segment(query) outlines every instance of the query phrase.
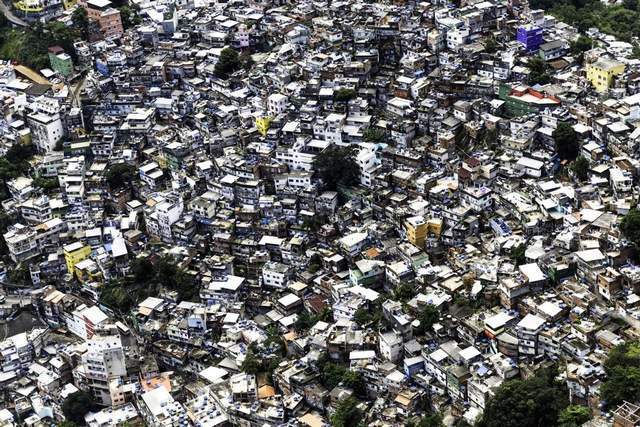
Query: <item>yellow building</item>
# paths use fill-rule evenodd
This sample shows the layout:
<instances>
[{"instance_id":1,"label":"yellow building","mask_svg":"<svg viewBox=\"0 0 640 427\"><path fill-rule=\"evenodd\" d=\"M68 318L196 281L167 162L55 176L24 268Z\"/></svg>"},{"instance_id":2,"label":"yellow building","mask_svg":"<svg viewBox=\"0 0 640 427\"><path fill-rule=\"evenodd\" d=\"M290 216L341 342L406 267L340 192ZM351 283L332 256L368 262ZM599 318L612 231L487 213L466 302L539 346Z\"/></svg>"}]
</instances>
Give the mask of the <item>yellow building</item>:
<instances>
[{"instance_id":1,"label":"yellow building","mask_svg":"<svg viewBox=\"0 0 640 427\"><path fill-rule=\"evenodd\" d=\"M419 248L423 248L425 244L425 240L429 230L429 224L423 217L419 216L413 216L415 217L410 217L405 220L405 227L407 234L407 239L413 244Z\"/></svg>"},{"instance_id":2,"label":"yellow building","mask_svg":"<svg viewBox=\"0 0 640 427\"><path fill-rule=\"evenodd\" d=\"M587 78L598 92L604 92L608 91L613 81L614 77L623 73L625 69L625 65L623 63L610 59L599 59L599 60L587 66Z\"/></svg>"},{"instance_id":3,"label":"yellow building","mask_svg":"<svg viewBox=\"0 0 640 427\"><path fill-rule=\"evenodd\" d=\"M74 274L78 281L82 283L91 282L102 282L103 278L102 272L97 264L94 260L90 259L84 259L84 260L77 262L74 267Z\"/></svg>"},{"instance_id":4,"label":"yellow building","mask_svg":"<svg viewBox=\"0 0 640 427\"><path fill-rule=\"evenodd\" d=\"M262 136L266 136L268 130L272 121L271 117L267 116L257 117L255 124L259 132Z\"/></svg>"},{"instance_id":5,"label":"yellow building","mask_svg":"<svg viewBox=\"0 0 640 427\"><path fill-rule=\"evenodd\" d=\"M438 218L430 218L427 223L428 225L428 233L431 233L437 237L439 237L441 233L442 229L443 222L442 219Z\"/></svg>"},{"instance_id":6,"label":"yellow building","mask_svg":"<svg viewBox=\"0 0 640 427\"><path fill-rule=\"evenodd\" d=\"M68 273L74 274L74 269L75 265L84 260L88 258L91 252L90 246L86 245L81 242L76 242L64 246L63 248L65 260L67 267Z\"/></svg>"}]
</instances>

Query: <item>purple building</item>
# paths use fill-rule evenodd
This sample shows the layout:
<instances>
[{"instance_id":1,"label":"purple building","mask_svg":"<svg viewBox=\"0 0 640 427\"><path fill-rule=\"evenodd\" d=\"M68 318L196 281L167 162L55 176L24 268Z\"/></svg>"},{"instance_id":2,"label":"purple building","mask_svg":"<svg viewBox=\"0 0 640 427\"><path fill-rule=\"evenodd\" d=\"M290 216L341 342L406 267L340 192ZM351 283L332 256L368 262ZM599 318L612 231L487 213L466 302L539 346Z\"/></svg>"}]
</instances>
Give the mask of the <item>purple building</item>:
<instances>
[{"instance_id":1,"label":"purple building","mask_svg":"<svg viewBox=\"0 0 640 427\"><path fill-rule=\"evenodd\" d=\"M538 27L528 25L518 28L517 33L517 41L521 43L525 48L529 52L537 51L543 42L543 30Z\"/></svg>"}]
</instances>

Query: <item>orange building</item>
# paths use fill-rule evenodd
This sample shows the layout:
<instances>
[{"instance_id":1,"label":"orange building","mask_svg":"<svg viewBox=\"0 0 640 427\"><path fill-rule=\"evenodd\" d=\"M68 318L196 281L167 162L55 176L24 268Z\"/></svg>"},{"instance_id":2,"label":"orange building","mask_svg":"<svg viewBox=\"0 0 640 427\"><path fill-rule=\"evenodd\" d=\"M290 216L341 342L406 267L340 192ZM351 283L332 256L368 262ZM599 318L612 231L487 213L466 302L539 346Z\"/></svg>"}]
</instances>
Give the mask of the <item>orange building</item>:
<instances>
[{"instance_id":1,"label":"orange building","mask_svg":"<svg viewBox=\"0 0 640 427\"><path fill-rule=\"evenodd\" d=\"M79 0L78 4L86 10L88 18L96 21L105 37L118 36L122 35L124 31L121 19L120 12L112 6L111 0Z\"/></svg>"}]
</instances>

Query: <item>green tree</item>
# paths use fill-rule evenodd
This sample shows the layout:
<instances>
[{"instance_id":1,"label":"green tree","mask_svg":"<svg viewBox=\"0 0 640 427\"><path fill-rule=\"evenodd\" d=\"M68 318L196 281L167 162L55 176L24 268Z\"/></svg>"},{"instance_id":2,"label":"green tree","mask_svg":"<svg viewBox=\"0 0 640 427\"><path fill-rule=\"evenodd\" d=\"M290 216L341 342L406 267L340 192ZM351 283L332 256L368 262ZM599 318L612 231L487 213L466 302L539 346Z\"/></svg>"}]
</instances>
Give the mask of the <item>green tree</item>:
<instances>
[{"instance_id":1,"label":"green tree","mask_svg":"<svg viewBox=\"0 0 640 427\"><path fill-rule=\"evenodd\" d=\"M317 253L315 253L310 257L309 262L308 271L313 274L315 273L322 268L322 257Z\"/></svg>"},{"instance_id":2,"label":"green tree","mask_svg":"<svg viewBox=\"0 0 640 427\"><path fill-rule=\"evenodd\" d=\"M84 391L78 391L68 396L64 401L62 405L62 411L66 419L77 424L85 425L84 416L94 408L94 403L90 394Z\"/></svg>"},{"instance_id":3,"label":"green tree","mask_svg":"<svg viewBox=\"0 0 640 427\"><path fill-rule=\"evenodd\" d=\"M152 280L155 276L154 270L154 266L148 258L136 258L132 263L131 268L134 278L135 282L140 283L147 283Z\"/></svg>"},{"instance_id":4,"label":"green tree","mask_svg":"<svg viewBox=\"0 0 640 427\"><path fill-rule=\"evenodd\" d=\"M128 29L140 24L142 20L137 12L137 6L132 7L125 5L118 8L120 12L122 22L124 29Z\"/></svg>"},{"instance_id":5,"label":"green tree","mask_svg":"<svg viewBox=\"0 0 640 427\"><path fill-rule=\"evenodd\" d=\"M15 224L15 218L11 216L4 210L0 210L0 256L7 256L9 253L5 240L2 236L7 232L9 226Z\"/></svg>"},{"instance_id":6,"label":"green tree","mask_svg":"<svg viewBox=\"0 0 640 427\"><path fill-rule=\"evenodd\" d=\"M253 66L255 63L249 51L244 51L240 54L239 58L240 62L242 68L246 70L250 70Z\"/></svg>"},{"instance_id":7,"label":"green tree","mask_svg":"<svg viewBox=\"0 0 640 427\"><path fill-rule=\"evenodd\" d=\"M262 367L261 363L255 355L252 350L248 350L244 360L241 366L241 370L246 373L255 375L262 371Z\"/></svg>"},{"instance_id":8,"label":"green tree","mask_svg":"<svg viewBox=\"0 0 640 427\"><path fill-rule=\"evenodd\" d=\"M625 401L635 402L640 400L640 342L635 341L620 345L611 350L604 366L607 377L600 387L600 394L607 408L613 409L621 404Z\"/></svg>"},{"instance_id":9,"label":"green tree","mask_svg":"<svg viewBox=\"0 0 640 427\"><path fill-rule=\"evenodd\" d=\"M434 412L429 414L422 417L415 421L411 421L406 423L405 427L443 427L443 418L438 412Z\"/></svg>"},{"instance_id":10,"label":"green tree","mask_svg":"<svg viewBox=\"0 0 640 427\"><path fill-rule=\"evenodd\" d=\"M593 40L589 37L584 35L580 35L576 40L571 43L571 49L572 53L576 55L580 55L589 50L593 48Z\"/></svg>"},{"instance_id":11,"label":"green tree","mask_svg":"<svg viewBox=\"0 0 640 427\"><path fill-rule=\"evenodd\" d=\"M495 38L496 37L490 36L486 38L483 44L486 53L493 54L497 52L499 47L498 43Z\"/></svg>"},{"instance_id":12,"label":"green tree","mask_svg":"<svg viewBox=\"0 0 640 427\"><path fill-rule=\"evenodd\" d=\"M418 317L420 324L416 331L420 334L423 334L430 331L433 327L433 325L439 321L440 313L437 307L431 304L426 304L419 314Z\"/></svg>"},{"instance_id":13,"label":"green tree","mask_svg":"<svg viewBox=\"0 0 640 427\"><path fill-rule=\"evenodd\" d=\"M239 69L242 66L239 56L238 52L231 48L226 48L221 51L219 59L215 66L214 71L216 75L221 78L225 79L231 74Z\"/></svg>"},{"instance_id":14,"label":"green tree","mask_svg":"<svg viewBox=\"0 0 640 427\"><path fill-rule=\"evenodd\" d=\"M584 156L580 155L576 159L571 165L571 169L575 175L577 179L581 181L585 181L588 179L589 167L589 162Z\"/></svg>"},{"instance_id":15,"label":"green tree","mask_svg":"<svg viewBox=\"0 0 640 427\"><path fill-rule=\"evenodd\" d=\"M637 401L640 397L640 368L636 367L628 367L616 366L607 370L607 380L601 385L600 392L604 402L609 409L614 409L625 401Z\"/></svg>"},{"instance_id":16,"label":"green tree","mask_svg":"<svg viewBox=\"0 0 640 427\"><path fill-rule=\"evenodd\" d=\"M321 382L326 388L330 390L336 387L342 381L346 371L344 367L331 362L327 362L322 366L321 373Z\"/></svg>"},{"instance_id":17,"label":"green tree","mask_svg":"<svg viewBox=\"0 0 640 427\"><path fill-rule=\"evenodd\" d=\"M48 193L55 189L59 188L59 181L55 178L46 178L39 175L34 179L33 184Z\"/></svg>"},{"instance_id":18,"label":"green tree","mask_svg":"<svg viewBox=\"0 0 640 427\"><path fill-rule=\"evenodd\" d=\"M82 7L77 7L72 13L71 17L73 26L78 29L83 38L88 38L89 23L89 19L86 10Z\"/></svg>"},{"instance_id":19,"label":"green tree","mask_svg":"<svg viewBox=\"0 0 640 427\"><path fill-rule=\"evenodd\" d=\"M386 134L384 130L378 127L370 126L364 131L363 135L363 139L368 142L380 143L384 141L386 137Z\"/></svg>"},{"instance_id":20,"label":"green tree","mask_svg":"<svg viewBox=\"0 0 640 427\"><path fill-rule=\"evenodd\" d=\"M555 381L555 370L548 370L526 380L512 380L504 382L497 390L495 394L487 403L481 419L478 424L479 427L525 427L556 426L561 411L568 405L568 393L565 387Z\"/></svg>"},{"instance_id":21,"label":"green tree","mask_svg":"<svg viewBox=\"0 0 640 427\"><path fill-rule=\"evenodd\" d=\"M592 418L592 414L589 408L579 405L570 405L563 410L560 414L558 420L558 427L578 427L590 420Z\"/></svg>"},{"instance_id":22,"label":"green tree","mask_svg":"<svg viewBox=\"0 0 640 427\"><path fill-rule=\"evenodd\" d=\"M532 56L534 57L530 57L527 63L527 67L529 70L529 82L532 86L538 84L543 85L549 83L551 79L548 66L545 61L541 58L537 56Z\"/></svg>"},{"instance_id":23,"label":"green tree","mask_svg":"<svg viewBox=\"0 0 640 427\"><path fill-rule=\"evenodd\" d=\"M394 296L394 299L398 300L401 302L405 302L409 300L415 296L415 287L408 283L402 283L397 286L393 292Z\"/></svg>"},{"instance_id":24,"label":"green tree","mask_svg":"<svg viewBox=\"0 0 640 427\"><path fill-rule=\"evenodd\" d=\"M124 163L117 163L109 167L106 174L106 179L109 186L112 190L120 189L131 185L136 175L136 169L134 166Z\"/></svg>"},{"instance_id":25,"label":"green tree","mask_svg":"<svg viewBox=\"0 0 640 427\"><path fill-rule=\"evenodd\" d=\"M558 271L556 267L552 267L548 270L547 274L549 278L549 281L552 286L556 286L559 282L559 275Z\"/></svg>"},{"instance_id":26,"label":"green tree","mask_svg":"<svg viewBox=\"0 0 640 427\"><path fill-rule=\"evenodd\" d=\"M331 418L331 425L335 427L350 427L357 426L361 420L363 415L361 410L358 407L358 401L353 397L349 397L340 401L337 406L334 414Z\"/></svg>"},{"instance_id":27,"label":"green tree","mask_svg":"<svg viewBox=\"0 0 640 427\"><path fill-rule=\"evenodd\" d=\"M31 276L29 268L29 265L24 262L19 264L13 269L9 269L8 278L10 283L16 286L23 287L29 287L32 283Z\"/></svg>"},{"instance_id":28,"label":"green tree","mask_svg":"<svg viewBox=\"0 0 640 427\"><path fill-rule=\"evenodd\" d=\"M29 144L14 144L7 152L4 157L0 158L0 201L11 197L7 187L7 182L12 179L16 178L20 176L28 175L31 168L29 161L31 160L35 151L33 145Z\"/></svg>"},{"instance_id":29,"label":"green tree","mask_svg":"<svg viewBox=\"0 0 640 427\"><path fill-rule=\"evenodd\" d=\"M136 301L133 299L130 287L124 281L116 280L111 280L104 285L101 289L99 301L103 304L113 309L119 310L122 312L127 312L132 309Z\"/></svg>"},{"instance_id":30,"label":"green tree","mask_svg":"<svg viewBox=\"0 0 640 427\"><path fill-rule=\"evenodd\" d=\"M339 185L346 186L353 186L359 181L359 169L355 159L355 153L353 147L340 147L330 146L315 157L313 164L313 169L329 190L337 190Z\"/></svg>"},{"instance_id":31,"label":"green tree","mask_svg":"<svg viewBox=\"0 0 640 427\"><path fill-rule=\"evenodd\" d=\"M640 212L637 208L633 208L623 217L620 225L620 229L625 237L631 242L638 247L640 247Z\"/></svg>"},{"instance_id":32,"label":"green tree","mask_svg":"<svg viewBox=\"0 0 640 427\"><path fill-rule=\"evenodd\" d=\"M357 94L355 90L354 89L346 88L341 88L334 92L334 101L339 102L347 102L355 98Z\"/></svg>"},{"instance_id":33,"label":"green tree","mask_svg":"<svg viewBox=\"0 0 640 427\"><path fill-rule=\"evenodd\" d=\"M526 258L525 254L526 250L526 246L523 244L521 244L511 249L510 257L515 264L519 266L520 265L524 264L526 262Z\"/></svg>"},{"instance_id":34,"label":"green tree","mask_svg":"<svg viewBox=\"0 0 640 427\"><path fill-rule=\"evenodd\" d=\"M296 321L294 325L294 329L298 332L303 332L309 330L315 323L315 318L307 311L305 310L299 313Z\"/></svg>"},{"instance_id":35,"label":"green tree","mask_svg":"<svg viewBox=\"0 0 640 427\"><path fill-rule=\"evenodd\" d=\"M370 312L367 308L363 307L359 307L354 314L354 318L353 319L358 325L363 326L367 325L368 323L372 321L372 316Z\"/></svg>"},{"instance_id":36,"label":"green tree","mask_svg":"<svg viewBox=\"0 0 640 427\"><path fill-rule=\"evenodd\" d=\"M364 379L360 373L350 370L346 370L343 376L342 381L344 385L348 388L352 389L356 395L362 397L366 396L366 387Z\"/></svg>"},{"instance_id":37,"label":"green tree","mask_svg":"<svg viewBox=\"0 0 640 427\"><path fill-rule=\"evenodd\" d=\"M574 160L578 155L579 149L579 145L576 132L570 124L565 122L560 122L552 134L555 144L557 152L561 160Z\"/></svg>"}]
</instances>

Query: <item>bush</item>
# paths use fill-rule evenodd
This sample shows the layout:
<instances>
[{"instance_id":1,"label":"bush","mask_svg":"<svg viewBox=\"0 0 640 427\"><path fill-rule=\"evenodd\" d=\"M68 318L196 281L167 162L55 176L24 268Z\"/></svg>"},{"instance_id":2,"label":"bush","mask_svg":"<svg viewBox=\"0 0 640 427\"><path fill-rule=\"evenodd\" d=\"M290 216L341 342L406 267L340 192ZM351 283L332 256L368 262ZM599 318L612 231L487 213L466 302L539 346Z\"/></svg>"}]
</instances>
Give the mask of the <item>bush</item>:
<instances>
[{"instance_id":1,"label":"bush","mask_svg":"<svg viewBox=\"0 0 640 427\"><path fill-rule=\"evenodd\" d=\"M579 146L576 132L570 124L564 122L560 122L552 134L556 147L557 152L561 160L574 160L578 156Z\"/></svg>"},{"instance_id":2,"label":"bush","mask_svg":"<svg viewBox=\"0 0 640 427\"><path fill-rule=\"evenodd\" d=\"M136 169L134 166L124 163L118 163L111 166L108 170L106 174L107 183L112 190L120 189L131 185L136 175Z\"/></svg>"},{"instance_id":3,"label":"bush","mask_svg":"<svg viewBox=\"0 0 640 427\"><path fill-rule=\"evenodd\" d=\"M350 427L357 426L361 420L363 415L357 406L359 402L353 397L349 397L339 402L337 406L334 414L331 418L331 425L335 427Z\"/></svg>"},{"instance_id":4,"label":"bush","mask_svg":"<svg viewBox=\"0 0 640 427\"><path fill-rule=\"evenodd\" d=\"M565 387L555 381L556 369L546 369L534 377L524 380L512 380L504 382L497 390L494 396L487 403L482 418L478 423L478 427L528 427L551 426L557 425L560 413L568 406L568 393Z\"/></svg>"},{"instance_id":5,"label":"bush","mask_svg":"<svg viewBox=\"0 0 640 427\"><path fill-rule=\"evenodd\" d=\"M636 208L629 211L623 218L620 225L620 229L625 237L635 245L640 247L640 211Z\"/></svg>"},{"instance_id":6,"label":"bush","mask_svg":"<svg viewBox=\"0 0 640 427\"><path fill-rule=\"evenodd\" d=\"M216 75L221 78L225 79L231 74L237 70L241 68L241 62L239 58L238 52L230 48L226 48L221 51L220 57L218 61L215 66L214 71Z\"/></svg>"},{"instance_id":7,"label":"bush","mask_svg":"<svg viewBox=\"0 0 640 427\"><path fill-rule=\"evenodd\" d=\"M559 418L558 423L559 427L577 427L582 425L591 419L592 415L590 409L584 406L578 405L570 405L561 412Z\"/></svg>"},{"instance_id":8,"label":"bush","mask_svg":"<svg viewBox=\"0 0 640 427\"><path fill-rule=\"evenodd\" d=\"M64 415L67 420L80 425L85 425L84 416L94 408L94 403L91 395L84 391L79 391L68 396L64 401L62 405L62 410Z\"/></svg>"},{"instance_id":9,"label":"bush","mask_svg":"<svg viewBox=\"0 0 640 427\"><path fill-rule=\"evenodd\" d=\"M346 186L351 186L356 184L359 180L359 168L355 160L355 153L353 147L334 147L332 146L316 156L313 163L314 170L322 180L329 190L337 190L339 185Z\"/></svg>"},{"instance_id":10,"label":"bush","mask_svg":"<svg viewBox=\"0 0 640 427\"><path fill-rule=\"evenodd\" d=\"M612 409L620 405L625 401L636 402L640 399L640 342L632 342L623 344L614 348L610 353L608 358L604 366L607 374L607 378L602 384L600 388L600 394L607 408Z\"/></svg>"}]
</instances>

